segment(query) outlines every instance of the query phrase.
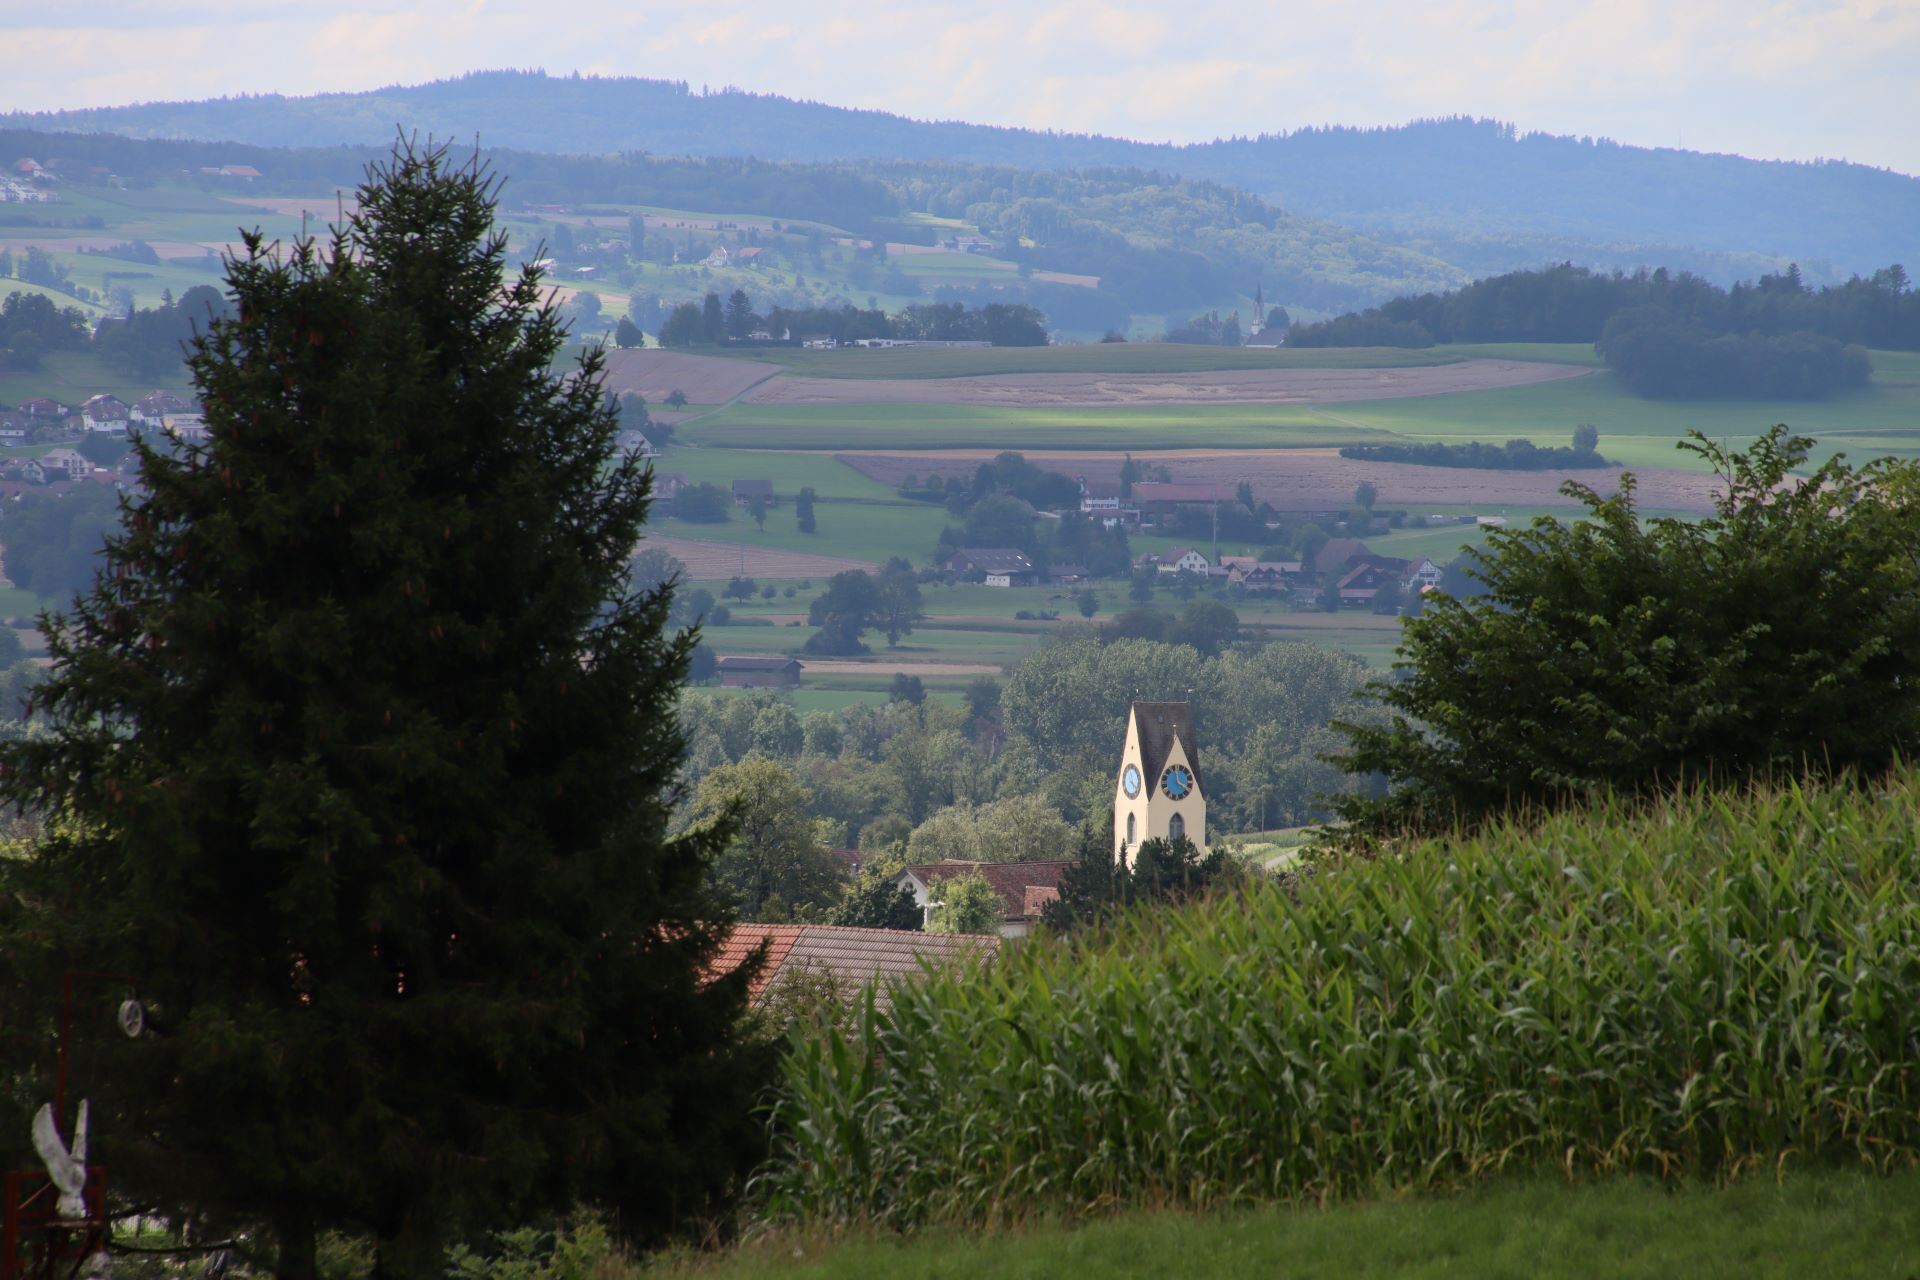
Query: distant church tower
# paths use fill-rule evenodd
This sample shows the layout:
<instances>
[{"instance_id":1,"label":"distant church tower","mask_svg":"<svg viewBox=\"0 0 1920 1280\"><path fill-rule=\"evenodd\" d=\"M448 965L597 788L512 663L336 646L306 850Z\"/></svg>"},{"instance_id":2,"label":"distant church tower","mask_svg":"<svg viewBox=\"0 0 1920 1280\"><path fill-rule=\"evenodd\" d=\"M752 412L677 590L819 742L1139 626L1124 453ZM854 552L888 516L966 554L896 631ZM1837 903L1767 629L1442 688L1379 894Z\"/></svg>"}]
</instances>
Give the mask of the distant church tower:
<instances>
[{"instance_id":1,"label":"distant church tower","mask_svg":"<svg viewBox=\"0 0 1920 1280\"><path fill-rule=\"evenodd\" d=\"M1203 855L1206 851L1206 806L1191 704L1187 702L1136 702L1131 705L1116 790L1114 843L1116 859L1129 867L1140 844L1147 839L1186 837Z\"/></svg>"}]
</instances>

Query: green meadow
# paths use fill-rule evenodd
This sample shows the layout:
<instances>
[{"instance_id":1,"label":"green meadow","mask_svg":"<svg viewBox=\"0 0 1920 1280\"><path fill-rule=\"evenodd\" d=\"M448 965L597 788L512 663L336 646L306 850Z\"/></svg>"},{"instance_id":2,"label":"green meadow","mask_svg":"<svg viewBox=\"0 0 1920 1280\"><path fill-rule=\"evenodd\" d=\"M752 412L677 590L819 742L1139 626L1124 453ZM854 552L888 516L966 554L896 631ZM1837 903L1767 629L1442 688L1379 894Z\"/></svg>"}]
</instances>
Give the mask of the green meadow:
<instances>
[{"instance_id":1,"label":"green meadow","mask_svg":"<svg viewBox=\"0 0 1920 1280\"><path fill-rule=\"evenodd\" d=\"M1172 406L1144 408L1037 408L905 403L899 404L810 406L742 404L705 416L683 428L683 438L705 446L841 450L1063 449L1104 451L1209 448L1322 448L1357 443L1387 443L1400 438L1391 432L1332 421L1309 405Z\"/></svg>"}]
</instances>

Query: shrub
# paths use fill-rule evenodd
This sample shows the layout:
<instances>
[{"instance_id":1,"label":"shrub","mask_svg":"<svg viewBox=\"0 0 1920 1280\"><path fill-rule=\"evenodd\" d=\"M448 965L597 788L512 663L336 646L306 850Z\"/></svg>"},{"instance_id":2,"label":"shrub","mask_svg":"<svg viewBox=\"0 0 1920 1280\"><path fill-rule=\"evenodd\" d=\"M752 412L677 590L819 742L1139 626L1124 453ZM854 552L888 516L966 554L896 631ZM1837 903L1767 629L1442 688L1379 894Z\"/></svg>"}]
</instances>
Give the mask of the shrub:
<instances>
[{"instance_id":1,"label":"shrub","mask_svg":"<svg viewBox=\"0 0 1920 1280\"><path fill-rule=\"evenodd\" d=\"M1853 767L1873 772L1920 748L1920 569L1910 551L1919 535L1920 466L1886 458L1856 469L1837 457L1798 478L1812 442L1776 426L1744 453L1730 453L1696 435L1686 446L1712 464L1730 486L1707 521L1640 520L1629 476L1609 499L1573 482L1561 490L1589 508L1576 525L1541 517L1526 529L1494 531L1475 569L1487 592L1474 598L1427 597L1422 615L1406 624L1394 678L1369 687L1394 716L1385 727L1344 727L1353 748L1339 763L1352 773L1383 773L1396 787L1384 801L1349 798L1344 816L1377 831L1479 822L1515 804L1557 805L1601 789L1652 790L1690 776L1722 779Z\"/></svg>"},{"instance_id":2,"label":"shrub","mask_svg":"<svg viewBox=\"0 0 1920 1280\"><path fill-rule=\"evenodd\" d=\"M1727 1175L1787 1158L1898 1166L1920 1158L1912 1082L1920 1071L1920 845L1912 837L1920 770L1903 769L1882 784L1689 795L1636 808L1624 801L1412 848L1403 856L1327 864L1293 884L1127 915L1076 945L1034 943L1002 953L993 969L894 985L889 1010L867 1003L845 1029L790 1041L772 1160L755 1182L770 1215L814 1222L983 1223L1125 1205L1204 1208L1404 1187L1451 1186L1502 1168L1548 1163L1568 1173L1643 1171L1666 1177Z\"/></svg>"}]
</instances>

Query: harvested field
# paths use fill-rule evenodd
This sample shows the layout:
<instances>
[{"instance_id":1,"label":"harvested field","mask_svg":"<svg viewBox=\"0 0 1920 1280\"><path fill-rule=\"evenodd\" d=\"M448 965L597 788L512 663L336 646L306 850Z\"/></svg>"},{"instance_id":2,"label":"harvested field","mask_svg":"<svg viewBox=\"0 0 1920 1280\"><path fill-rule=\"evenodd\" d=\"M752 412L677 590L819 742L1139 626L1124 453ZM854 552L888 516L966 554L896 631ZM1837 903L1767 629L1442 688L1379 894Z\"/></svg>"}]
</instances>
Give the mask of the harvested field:
<instances>
[{"instance_id":1,"label":"harvested field","mask_svg":"<svg viewBox=\"0 0 1920 1280\"><path fill-rule=\"evenodd\" d=\"M652 349L640 350L612 350L607 353L606 387L615 393L636 392L655 404L677 389L695 404L724 404L760 383L784 372L781 366L747 360L702 356Z\"/></svg>"},{"instance_id":2,"label":"harvested field","mask_svg":"<svg viewBox=\"0 0 1920 1280\"><path fill-rule=\"evenodd\" d=\"M879 567L876 563L855 559L650 534L643 539L640 549L661 549L686 564L689 578L710 580L730 579L741 574L744 554L744 574L749 577L773 579L824 578L847 570L872 570Z\"/></svg>"},{"instance_id":3,"label":"harvested field","mask_svg":"<svg viewBox=\"0 0 1920 1280\"><path fill-rule=\"evenodd\" d=\"M1407 398L1514 387L1589 375L1591 369L1546 363L1482 359L1428 367L1365 369L1244 369L1180 374L1122 373L1037 373L907 380L783 377L760 386L744 398L749 405L789 405L944 404L1025 409L1128 406L1313 404Z\"/></svg>"},{"instance_id":4,"label":"harvested field","mask_svg":"<svg viewBox=\"0 0 1920 1280\"><path fill-rule=\"evenodd\" d=\"M1166 466L1176 482L1228 484L1250 483L1257 499L1272 503L1278 511L1319 510L1345 506L1361 480L1372 482L1382 505L1490 506L1545 507L1570 505L1558 488L1571 478L1605 493L1611 491L1619 470L1632 469L1638 483L1638 503L1642 508L1683 512L1707 512L1722 487L1712 473L1646 467L1534 472L1418 466L1345 459L1332 449L1292 449L1260 452L1202 451L1154 452L1153 463ZM992 450L892 455L846 453L835 456L862 474L894 487L906 477L969 477ZM1122 453L1029 454L1030 463L1098 482L1118 483Z\"/></svg>"},{"instance_id":5,"label":"harvested field","mask_svg":"<svg viewBox=\"0 0 1920 1280\"><path fill-rule=\"evenodd\" d=\"M293 217L307 213L324 223L343 214L357 211L357 195L351 191L343 190L332 196L276 197L230 196L221 198L227 203Z\"/></svg>"}]
</instances>

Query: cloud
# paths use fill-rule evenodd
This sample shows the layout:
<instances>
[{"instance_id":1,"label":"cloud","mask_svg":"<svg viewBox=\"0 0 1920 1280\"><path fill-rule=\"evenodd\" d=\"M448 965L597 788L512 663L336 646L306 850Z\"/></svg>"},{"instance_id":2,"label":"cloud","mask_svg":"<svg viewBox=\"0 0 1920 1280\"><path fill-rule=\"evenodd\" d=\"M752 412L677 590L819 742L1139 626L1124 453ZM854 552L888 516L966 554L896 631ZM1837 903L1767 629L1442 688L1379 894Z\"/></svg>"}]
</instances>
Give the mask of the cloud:
<instances>
[{"instance_id":1,"label":"cloud","mask_svg":"<svg viewBox=\"0 0 1920 1280\"><path fill-rule=\"evenodd\" d=\"M849 0L802 7L789 1L575 0L562 8L533 0L335 0L325 7L237 0L95 0L84 8L0 0L10 51L0 107L31 110L243 92L352 90L504 66L648 76L751 89L912 115L1184 141L1325 123L1373 125L1453 113L1504 118L1525 128L1798 159L1838 155L1920 173L1920 76L1920 4L1898 0L1289 0L1265 6L1225 0Z\"/></svg>"}]
</instances>

